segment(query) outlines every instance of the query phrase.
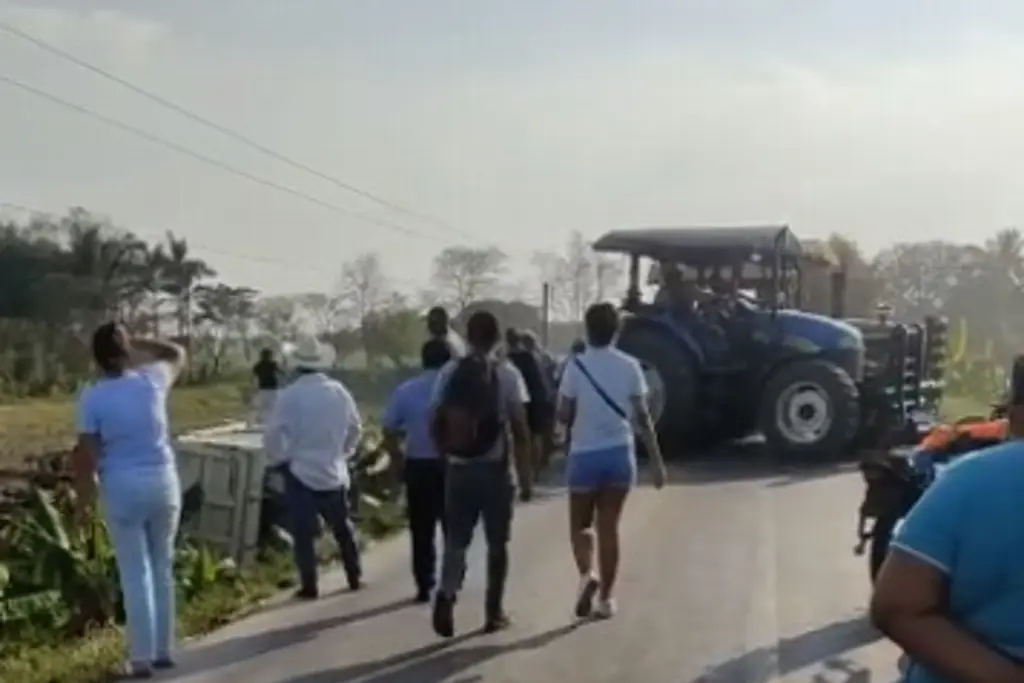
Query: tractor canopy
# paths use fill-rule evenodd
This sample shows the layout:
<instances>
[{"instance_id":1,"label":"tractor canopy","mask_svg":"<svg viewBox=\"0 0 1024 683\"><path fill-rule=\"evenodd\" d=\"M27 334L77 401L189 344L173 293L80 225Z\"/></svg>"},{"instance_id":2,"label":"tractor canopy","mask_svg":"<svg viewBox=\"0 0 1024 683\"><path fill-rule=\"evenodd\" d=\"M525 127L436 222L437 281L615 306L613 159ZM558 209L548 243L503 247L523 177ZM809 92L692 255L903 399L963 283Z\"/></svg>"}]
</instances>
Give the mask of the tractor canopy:
<instances>
[{"instance_id":1,"label":"tractor canopy","mask_svg":"<svg viewBox=\"0 0 1024 683\"><path fill-rule=\"evenodd\" d=\"M817 251L806 251L798 238L786 225L743 227L650 228L612 231L599 238L593 245L594 251L626 253L630 258L630 287L625 308L634 309L640 298L639 258L647 258L653 261L646 285L662 284L662 271L668 267L676 268L684 280L712 288L717 293L744 299L755 314L775 316L783 335L782 344L800 352L863 351L862 334L853 326L825 316L789 308L790 303L800 299L800 275L803 262L823 258Z\"/></svg>"}]
</instances>

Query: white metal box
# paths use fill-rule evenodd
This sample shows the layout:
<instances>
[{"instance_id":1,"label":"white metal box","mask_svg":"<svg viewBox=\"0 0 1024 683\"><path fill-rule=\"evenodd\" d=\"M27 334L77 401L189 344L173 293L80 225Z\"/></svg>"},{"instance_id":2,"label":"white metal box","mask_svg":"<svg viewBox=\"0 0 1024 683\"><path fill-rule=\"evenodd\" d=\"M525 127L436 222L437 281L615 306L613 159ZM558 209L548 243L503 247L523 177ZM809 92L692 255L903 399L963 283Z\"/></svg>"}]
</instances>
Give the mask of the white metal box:
<instances>
[{"instance_id":1,"label":"white metal box","mask_svg":"<svg viewBox=\"0 0 1024 683\"><path fill-rule=\"evenodd\" d=\"M261 432L237 426L200 432L177 438L174 445L184 492L197 482L201 482L204 498L199 513L186 530L191 536L220 550L240 564L253 561L257 548L266 464Z\"/></svg>"}]
</instances>

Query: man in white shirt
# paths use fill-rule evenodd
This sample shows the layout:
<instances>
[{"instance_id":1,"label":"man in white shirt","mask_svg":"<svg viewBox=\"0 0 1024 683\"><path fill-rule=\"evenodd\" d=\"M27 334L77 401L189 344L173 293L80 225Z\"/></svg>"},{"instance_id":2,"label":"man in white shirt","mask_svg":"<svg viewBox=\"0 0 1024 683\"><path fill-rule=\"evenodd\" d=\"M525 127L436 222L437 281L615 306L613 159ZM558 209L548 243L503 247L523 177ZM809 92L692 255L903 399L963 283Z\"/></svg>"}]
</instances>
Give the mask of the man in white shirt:
<instances>
[{"instance_id":1,"label":"man in white shirt","mask_svg":"<svg viewBox=\"0 0 1024 683\"><path fill-rule=\"evenodd\" d=\"M350 589L357 590L361 587L362 572L358 547L350 515L349 493L351 486L348 460L358 446L362 431L361 417L354 399L345 386L324 373L334 365L333 348L309 338L291 350L289 364L298 372L295 381L280 391L273 407L264 438L269 467L280 467L285 477L295 561L300 579L300 586L297 596L304 599L318 598L318 579L315 543L318 515L327 524L339 545L343 565Z\"/></svg>"}]
</instances>

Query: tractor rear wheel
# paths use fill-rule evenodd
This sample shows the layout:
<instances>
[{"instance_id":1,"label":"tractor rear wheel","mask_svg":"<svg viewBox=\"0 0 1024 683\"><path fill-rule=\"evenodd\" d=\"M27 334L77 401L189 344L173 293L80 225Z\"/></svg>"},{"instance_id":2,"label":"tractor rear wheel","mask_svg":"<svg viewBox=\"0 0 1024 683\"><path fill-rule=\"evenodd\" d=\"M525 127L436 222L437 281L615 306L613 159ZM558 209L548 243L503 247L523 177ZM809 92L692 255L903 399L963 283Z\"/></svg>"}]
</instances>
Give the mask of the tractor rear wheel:
<instances>
[{"instance_id":1,"label":"tractor rear wheel","mask_svg":"<svg viewBox=\"0 0 1024 683\"><path fill-rule=\"evenodd\" d=\"M668 335L650 327L632 327L627 325L620 335L617 346L620 350L635 357L641 363L648 386L649 396L648 403L666 458L674 455L673 451L683 443L685 436L692 432L697 391L694 364L690 354Z\"/></svg>"}]
</instances>

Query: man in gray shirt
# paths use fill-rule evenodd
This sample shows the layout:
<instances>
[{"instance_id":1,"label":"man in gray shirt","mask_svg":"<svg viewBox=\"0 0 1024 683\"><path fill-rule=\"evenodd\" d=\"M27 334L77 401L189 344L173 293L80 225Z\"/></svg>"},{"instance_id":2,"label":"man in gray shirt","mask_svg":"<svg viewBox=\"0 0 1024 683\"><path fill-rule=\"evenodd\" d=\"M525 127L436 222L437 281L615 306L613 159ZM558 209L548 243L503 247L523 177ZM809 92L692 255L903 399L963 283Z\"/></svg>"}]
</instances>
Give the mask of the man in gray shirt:
<instances>
[{"instance_id":1,"label":"man in gray shirt","mask_svg":"<svg viewBox=\"0 0 1024 683\"><path fill-rule=\"evenodd\" d=\"M441 637L454 636L454 605L466 571L466 556L478 520L482 520L487 544L487 585L485 603L485 631L492 632L508 627L509 621L503 603L508 567L508 549L516 488L512 473L514 463L522 500L528 500L532 494L530 471L530 441L525 406L529 399L525 383L517 369L505 360L497 360L493 353L500 339L499 325L493 314L482 311L472 314L467 324L468 354L466 358L450 361L439 373L434 394L435 412L444 411L456 387L452 378L462 363L485 363L495 383L496 413L486 419L497 419L498 427L492 446L482 448L474 457L458 457L451 454L445 443L438 443L439 452L446 453L447 471L445 512L446 522L446 543L442 565L441 578L433 609L433 628Z\"/></svg>"}]
</instances>

